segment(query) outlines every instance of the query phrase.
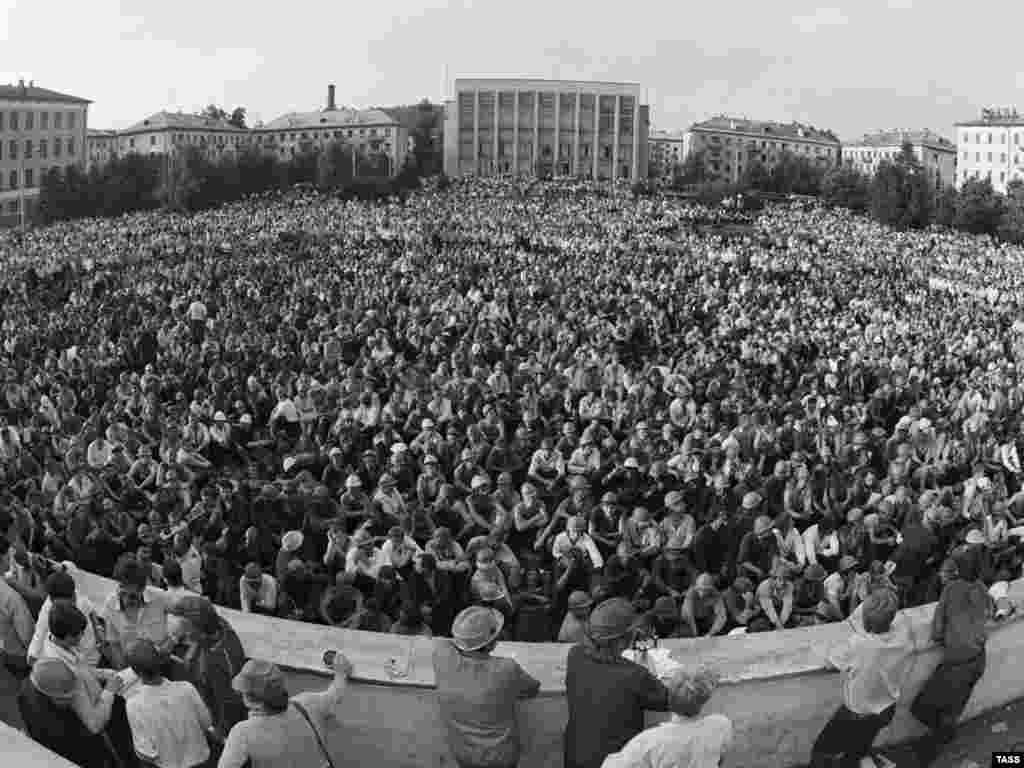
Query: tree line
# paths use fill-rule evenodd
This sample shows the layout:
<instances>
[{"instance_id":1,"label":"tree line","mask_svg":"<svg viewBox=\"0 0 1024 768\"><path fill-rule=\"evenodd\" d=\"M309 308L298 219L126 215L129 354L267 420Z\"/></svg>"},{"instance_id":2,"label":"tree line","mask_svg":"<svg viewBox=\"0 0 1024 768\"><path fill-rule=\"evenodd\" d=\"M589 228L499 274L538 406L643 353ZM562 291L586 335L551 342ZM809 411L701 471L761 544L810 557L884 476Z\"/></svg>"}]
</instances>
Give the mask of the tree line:
<instances>
[{"instance_id":1,"label":"tree line","mask_svg":"<svg viewBox=\"0 0 1024 768\"><path fill-rule=\"evenodd\" d=\"M976 234L989 235L1011 243L1024 243L1024 180L1010 181L1005 195L997 193L989 179L969 179L958 189L951 186L936 190L934 177L927 172L909 144L905 144L896 158L883 160L873 176L868 176L852 168L840 165L824 169L807 159L786 152L771 169L756 161L748 165L738 183L729 183L713 178L708 172L703 152L694 153L671 170L669 187L684 191L711 205L740 194L757 193L816 196L829 205L847 208L899 229L918 229L936 225Z\"/></svg>"},{"instance_id":2,"label":"tree line","mask_svg":"<svg viewBox=\"0 0 1024 768\"><path fill-rule=\"evenodd\" d=\"M333 141L321 150L303 152L283 160L256 147L214 158L192 144L178 148L171 154L150 156L135 154L113 159L86 172L74 166L50 169L42 178L35 219L40 224L86 217L110 217L130 212L162 208L183 212L191 212L238 200L253 194L304 184L350 196L373 197L401 194L418 185L419 174L412 162L390 178L386 157L367 154L343 141Z\"/></svg>"}]
</instances>

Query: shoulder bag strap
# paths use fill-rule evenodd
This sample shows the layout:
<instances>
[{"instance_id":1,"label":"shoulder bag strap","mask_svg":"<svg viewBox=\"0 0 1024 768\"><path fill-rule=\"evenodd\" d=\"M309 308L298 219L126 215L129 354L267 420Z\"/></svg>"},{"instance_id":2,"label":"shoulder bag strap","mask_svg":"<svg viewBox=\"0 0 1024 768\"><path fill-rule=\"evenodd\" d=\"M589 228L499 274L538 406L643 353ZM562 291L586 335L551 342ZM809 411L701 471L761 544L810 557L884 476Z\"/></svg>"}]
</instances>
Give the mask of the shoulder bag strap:
<instances>
[{"instance_id":1,"label":"shoulder bag strap","mask_svg":"<svg viewBox=\"0 0 1024 768\"><path fill-rule=\"evenodd\" d=\"M293 699L291 702L292 704L308 723L316 739L318 745L325 759L328 768L335 768L333 761L325 745L319 732L305 707L297 701Z\"/></svg>"}]
</instances>

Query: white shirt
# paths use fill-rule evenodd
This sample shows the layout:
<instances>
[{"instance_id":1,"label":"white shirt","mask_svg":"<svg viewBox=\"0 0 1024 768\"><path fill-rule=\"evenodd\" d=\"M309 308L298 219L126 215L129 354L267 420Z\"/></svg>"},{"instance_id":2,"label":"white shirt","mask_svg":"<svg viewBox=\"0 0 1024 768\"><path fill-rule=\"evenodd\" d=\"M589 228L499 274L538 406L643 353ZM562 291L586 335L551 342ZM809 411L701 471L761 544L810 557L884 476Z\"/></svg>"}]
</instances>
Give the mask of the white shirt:
<instances>
[{"instance_id":1,"label":"white shirt","mask_svg":"<svg viewBox=\"0 0 1024 768\"><path fill-rule=\"evenodd\" d=\"M137 753L161 768L193 768L205 762L210 754L206 733L213 723L210 712L194 686L189 681L165 681L157 685L139 684L134 695L126 699L126 711Z\"/></svg>"},{"instance_id":2,"label":"white shirt","mask_svg":"<svg viewBox=\"0 0 1024 768\"><path fill-rule=\"evenodd\" d=\"M581 549L589 555L593 567L598 569L602 568L604 563L603 558L595 543L588 533L584 533L574 540L570 539L568 531L562 531L555 538L552 548L552 553L556 560L561 558L565 553L574 548Z\"/></svg>"},{"instance_id":3,"label":"white shirt","mask_svg":"<svg viewBox=\"0 0 1024 768\"><path fill-rule=\"evenodd\" d=\"M264 610L276 610L277 604L278 589L277 580L269 574L261 574L261 584L258 590L253 590L248 586L244 576L239 580L241 608L243 612L251 612L254 601L256 606Z\"/></svg>"},{"instance_id":4,"label":"white shirt","mask_svg":"<svg viewBox=\"0 0 1024 768\"><path fill-rule=\"evenodd\" d=\"M390 538L382 544L380 551L381 557L383 563L398 568L403 567L411 561L413 557L422 553L421 547L410 537L406 535L402 545L403 552L396 552L394 543Z\"/></svg>"},{"instance_id":5,"label":"white shirt","mask_svg":"<svg viewBox=\"0 0 1024 768\"><path fill-rule=\"evenodd\" d=\"M194 300L189 306L187 311L190 320L195 321L205 321L207 316L207 309L204 303L198 300Z\"/></svg>"},{"instance_id":6,"label":"white shirt","mask_svg":"<svg viewBox=\"0 0 1024 768\"><path fill-rule=\"evenodd\" d=\"M182 572L182 581L185 588L198 594L202 594L202 578L203 560L200 554L194 546L190 546L189 550L181 557L174 556L181 568Z\"/></svg>"},{"instance_id":7,"label":"white shirt","mask_svg":"<svg viewBox=\"0 0 1024 768\"><path fill-rule=\"evenodd\" d=\"M52 606L51 600L48 596L41 607L36 621L34 633L26 655L36 659L42 658L44 645L49 633L49 617ZM87 624L78 648L79 657L82 663L94 668L98 666L101 656L96 637L91 617ZM83 595L76 595L76 606L87 618L95 614L95 609L89 599Z\"/></svg>"},{"instance_id":8,"label":"white shirt","mask_svg":"<svg viewBox=\"0 0 1024 768\"><path fill-rule=\"evenodd\" d=\"M731 746L733 739L733 725L725 715L713 714L697 719L684 718L674 714L670 720L643 731L628 742L622 751L608 755L601 768L718 768L723 753Z\"/></svg>"}]
</instances>

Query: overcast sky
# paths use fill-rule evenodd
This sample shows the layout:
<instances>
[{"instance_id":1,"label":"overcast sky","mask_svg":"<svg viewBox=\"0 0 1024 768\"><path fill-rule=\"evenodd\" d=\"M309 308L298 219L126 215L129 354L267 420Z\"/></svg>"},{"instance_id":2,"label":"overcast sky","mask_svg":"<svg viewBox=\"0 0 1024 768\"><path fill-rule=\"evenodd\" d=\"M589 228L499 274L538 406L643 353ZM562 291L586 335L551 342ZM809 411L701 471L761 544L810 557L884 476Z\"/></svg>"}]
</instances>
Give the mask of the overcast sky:
<instances>
[{"instance_id":1,"label":"overcast sky","mask_svg":"<svg viewBox=\"0 0 1024 768\"><path fill-rule=\"evenodd\" d=\"M974 118L983 106L1012 106L1016 91L1024 87L1024 61L1017 54L1024 22L1024 4L999 0L929 3L922 0L861 0L825 5L793 0L778 2L730 2L646 0L606 3L575 0L454 0L392 0L345 3L242 2L226 0L44 2L40 0L0 0L0 79L0 83L33 78L38 85L91 99L90 128L123 128L163 108L197 111L209 103L247 107L251 119L271 120L284 112L322 107L329 81L337 84L338 102L368 108L444 97L446 76L513 76L638 82L648 89L653 128L673 130L720 112L767 119L796 120L835 130L844 139L875 128L927 127L951 136L953 121Z\"/></svg>"}]
</instances>

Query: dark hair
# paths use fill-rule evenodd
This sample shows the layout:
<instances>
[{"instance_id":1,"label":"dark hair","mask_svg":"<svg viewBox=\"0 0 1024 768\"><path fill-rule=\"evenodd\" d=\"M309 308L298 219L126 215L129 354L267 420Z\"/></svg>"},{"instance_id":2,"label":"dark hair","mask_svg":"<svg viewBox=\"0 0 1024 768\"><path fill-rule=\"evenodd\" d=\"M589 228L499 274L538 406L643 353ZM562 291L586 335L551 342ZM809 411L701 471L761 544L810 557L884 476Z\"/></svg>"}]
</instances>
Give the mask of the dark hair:
<instances>
[{"instance_id":1,"label":"dark hair","mask_svg":"<svg viewBox=\"0 0 1024 768\"><path fill-rule=\"evenodd\" d=\"M75 606L65 602L57 602L52 605L49 617L49 629L51 634L59 640L65 640L76 636L82 633L88 625L88 621L84 614Z\"/></svg>"},{"instance_id":2,"label":"dark hair","mask_svg":"<svg viewBox=\"0 0 1024 768\"><path fill-rule=\"evenodd\" d=\"M141 638L132 643L128 648L126 654L126 663L141 677L150 678L161 674L162 666L162 660L154 644L149 639Z\"/></svg>"},{"instance_id":3,"label":"dark hair","mask_svg":"<svg viewBox=\"0 0 1024 768\"><path fill-rule=\"evenodd\" d=\"M76 591L76 586L73 577L65 571L56 571L47 578L45 585L45 591L51 600L66 599L71 599L75 597Z\"/></svg>"},{"instance_id":4,"label":"dark hair","mask_svg":"<svg viewBox=\"0 0 1024 768\"><path fill-rule=\"evenodd\" d=\"M181 565L175 559L168 558L164 564L162 570L163 577L169 586L181 586L183 582L183 578Z\"/></svg>"},{"instance_id":5,"label":"dark hair","mask_svg":"<svg viewBox=\"0 0 1024 768\"><path fill-rule=\"evenodd\" d=\"M125 584L144 589L147 585L149 578L146 568L135 557L130 555L126 555L119 560L114 570L114 580L121 584Z\"/></svg>"}]
</instances>

